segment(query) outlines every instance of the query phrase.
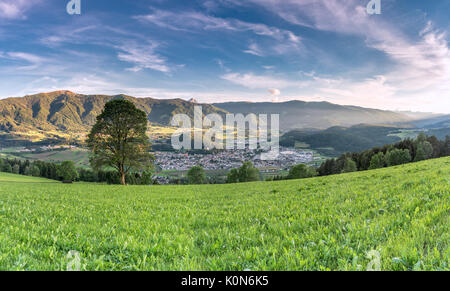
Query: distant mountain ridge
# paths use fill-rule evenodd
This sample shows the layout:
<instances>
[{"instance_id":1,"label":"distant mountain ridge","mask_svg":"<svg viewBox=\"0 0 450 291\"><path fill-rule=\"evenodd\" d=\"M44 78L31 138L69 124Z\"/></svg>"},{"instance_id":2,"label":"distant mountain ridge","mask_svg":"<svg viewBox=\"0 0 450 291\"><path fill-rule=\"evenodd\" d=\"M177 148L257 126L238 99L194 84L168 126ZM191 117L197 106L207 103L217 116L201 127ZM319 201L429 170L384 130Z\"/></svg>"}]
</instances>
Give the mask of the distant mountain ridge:
<instances>
[{"instance_id":1,"label":"distant mountain ridge","mask_svg":"<svg viewBox=\"0 0 450 291\"><path fill-rule=\"evenodd\" d=\"M0 131L9 132L21 130L32 129L64 131L88 131L96 120L96 116L100 114L106 102L116 98L124 98L133 102L136 106L147 114L149 122L154 124L166 126L170 124L171 117L178 113L183 113L193 117L195 103L177 99L164 100L149 98L137 98L125 95L116 95L112 96L104 95L88 95L78 94L68 91L58 91L54 92L38 94L15 98L9 98L0 100ZM223 110L207 104L202 104L204 114L214 113L225 114L227 113Z\"/></svg>"},{"instance_id":2,"label":"distant mountain ridge","mask_svg":"<svg viewBox=\"0 0 450 291\"><path fill-rule=\"evenodd\" d=\"M241 113L246 114L250 113L261 114L280 114L280 126L283 131L289 130L307 128L324 129L335 126L342 126L347 127L362 123L375 124L388 124L404 122L410 122L412 118L400 113L375 109L370 109L361 107L337 105L329 102L315 102L293 101L278 103L263 102L259 103L241 102L213 103L214 106L221 108L232 113Z\"/></svg>"},{"instance_id":3,"label":"distant mountain ridge","mask_svg":"<svg viewBox=\"0 0 450 291\"><path fill-rule=\"evenodd\" d=\"M59 137L76 134L86 134L96 120L96 116L100 114L105 103L115 98L124 98L131 101L140 109L147 113L149 122L154 126L168 127L174 114L183 113L193 118L195 106L201 105L204 114L217 113L224 117L228 113L280 114L280 129L283 131L306 128L317 129L324 129L334 126L350 126L363 123L377 124L408 123L412 119L399 113L353 106L343 106L325 102L314 102L292 101L281 103L264 102L260 103L236 102L205 104L197 103L194 98L188 101L180 99L169 99L137 98L125 95L87 95L79 94L68 91L56 91L54 92L37 94L0 100L0 140L6 140L12 136L19 136L23 139L36 139L40 136L48 136Z\"/></svg>"}]
</instances>

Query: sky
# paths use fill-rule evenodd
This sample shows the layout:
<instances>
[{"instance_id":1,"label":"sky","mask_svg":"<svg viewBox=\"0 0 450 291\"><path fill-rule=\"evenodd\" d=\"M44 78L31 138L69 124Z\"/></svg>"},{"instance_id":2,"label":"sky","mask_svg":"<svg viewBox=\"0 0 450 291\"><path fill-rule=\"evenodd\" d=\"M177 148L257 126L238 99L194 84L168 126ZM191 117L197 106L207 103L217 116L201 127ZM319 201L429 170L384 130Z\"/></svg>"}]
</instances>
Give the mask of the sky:
<instances>
[{"instance_id":1,"label":"sky","mask_svg":"<svg viewBox=\"0 0 450 291\"><path fill-rule=\"evenodd\" d=\"M136 0L81 0L81 15L69 15L66 10L67 0L0 0L0 98L62 90L85 94L126 94L138 97L195 99L206 103L231 101L276 102L291 100L320 101L382 109L444 113L450 113L450 0L381 0L381 14L368 14L366 7L370 0Z\"/></svg>"}]
</instances>

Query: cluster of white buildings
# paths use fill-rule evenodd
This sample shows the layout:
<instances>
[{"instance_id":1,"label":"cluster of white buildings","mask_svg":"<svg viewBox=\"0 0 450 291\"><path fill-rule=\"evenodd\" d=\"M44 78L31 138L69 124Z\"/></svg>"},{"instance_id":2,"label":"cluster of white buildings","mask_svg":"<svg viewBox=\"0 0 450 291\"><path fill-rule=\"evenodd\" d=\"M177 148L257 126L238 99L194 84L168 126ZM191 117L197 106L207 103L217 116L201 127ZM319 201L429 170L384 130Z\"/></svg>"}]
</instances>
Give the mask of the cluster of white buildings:
<instances>
[{"instance_id":1,"label":"cluster of white buildings","mask_svg":"<svg viewBox=\"0 0 450 291\"><path fill-rule=\"evenodd\" d=\"M234 150L232 151L222 151L217 153L205 154L191 154L185 153L163 152L155 152L154 154L156 158L156 164L163 170L188 170L194 166L198 165L202 166L206 170L229 169L239 167L241 167L242 161L251 160L255 155L251 150Z\"/></svg>"},{"instance_id":2,"label":"cluster of white buildings","mask_svg":"<svg viewBox=\"0 0 450 291\"><path fill-rule=\"evenodd\" d=\"M277 159L273 160L261 160L260 155L256 151L247 149L243 150L226 150L215 153L201 154L178 153L172 152L155 152L156 164L163 170L177 170L179 171L188 170L194 166L198 165L202 166L205 170L231 169L240 167L244 161L252 161L255 167L262 169L268 168L281 169L287 169L294 165L302 163L308 163L314 161L314 155L312 151L299 150L295 149L280 148L280 153Z\"/></svg>"},{"instance_id":3,"label":"cluster of white buildings","mask_svg":"<svg viewBox=\"0 0 450 291\"><path fill-rule=\"evenodd\" d=\"M312 151L292 149L288 148L280 148L280 152L276 160L263 160L259 159L259 155L255 156L252 161L253 161L255 167L261 169L268 169L269 172L270 169L287 170L293 166L299 164L304 164L312 162L314 159L314 154Z\"/></svg>"}]
</instances>

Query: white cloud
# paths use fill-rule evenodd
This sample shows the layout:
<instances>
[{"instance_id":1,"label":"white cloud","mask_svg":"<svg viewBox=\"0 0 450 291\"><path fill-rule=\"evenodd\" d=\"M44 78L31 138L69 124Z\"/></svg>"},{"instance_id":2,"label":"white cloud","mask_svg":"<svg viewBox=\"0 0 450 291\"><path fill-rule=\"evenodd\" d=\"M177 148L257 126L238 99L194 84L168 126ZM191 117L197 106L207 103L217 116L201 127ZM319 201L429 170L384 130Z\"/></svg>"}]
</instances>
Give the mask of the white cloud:
<instances>
[{"instance_id":1,"label":"white cloud","mask_svg":"<svg viewBox=\"0 0 450 291\"><path fill-rule=\"evenodd\" d=\"M274 50L274 52L280 53L280 51L285 52L289 50L296 50L300 49L302 39L289 30L285 30L259 23L252 23L234 19L228 19L215 17L198 12L173 12L161 10L155 10L152 14L137 16L133 17L143 22L147 22L165 28L177 31L193 32L204 31L217 31L219 30L235 32L251 32L256 35L268 37L277 41L271 46L282 46L283 50ZM263 55L261 49L257 50L251 47L243 52L261 56ZM255 47L255 44L250 45Z\"/></svg>"},{"instance_id":2,"label":"white cloud","mask_svg":"<svg viewBox=\"0 0 450 291\"><path fill-rule=\"evenodd\" d=\"M32 70L36 69L43 63L47 61L47 59L43 57L28 53L22 52L1 52L0 50L0 58L6 59L12 61L23 63L25 61L26 65L19 64L21 65L15 67L15 70Z\"/></svg>"},{"instance_id":3,"label":"white cloud","mask_svg":"<svg viewBox=\"0 0 450 291\"><path fill-rule=\"evenodd\" d=\"M349 87L343 88L341 84L328 85L320 89L320 92L326 92L340 100L347 99L349 103L360 104L371 104L375 102L379 105L399 103L408 103L429 104L430 108L439 109L439 104L448 104L450 88L450 52L448 38L445 32L435 29L431 21L425 22L422 30L418 31L416 37L402 32L399 26L390 23L389 19L368 15L365 8L366 3L359 0L350 0L346 1L336 0L249 0L245 2L234 0L226 0L237 5L260 5L287 21L293 24L319 30L357 36L363 38L367 46L382 52L392 60L393 68L379 76L379 73L365 80L348 80L343 82ZM376 95L378 99L373 99Z\"/></svg>"},{"instance_id":4,"label":"white cloud","mask_svg":"<svg viewBox=\"0 0 450 291\"><path fill-rule=\"evenodd\" d=\"M140 34L100 23L98 19L88 19L86 24L81 25L77 28L66 26L59 27L40 40L42 44L52 47L59 47L64 45L83 44L95 45L101 47L113 48L117 50L117 58L121 61L131 63L132 67L125 69L128 71L136 72L148 69L168 73L173 70L173 66L168 64L168 60L157 52L161 43L152 40ZM96 60L98 56L93 55Z\"/></svg>"},{"instance_id":5,"label":"white cloud","mask_svg":"<svg viewBox=\"0 0 450 291\"><path fill-rule=\"evenodd\" d=\"M252 73L245 74L235 73L231 73L221 76L222 80L223 79L233 83L239 85L252 89L257 89L278 88L297 87L301 86L301 82L286 80L268 76L255 75Z\"/></svg>"},{"instance_id":6,"label":"white cloud","mask_svg":"<svg viewBox=\"0 0 450 291\"><path fill-rule=\"evenodd\" d=\"M32 6L37 4L42 1L38 0L4 0L0 1L0 19L25 19L26 17L26 13Z\"/></svg>"},{"instance_id":7,"label":"white cloud","mask_svg":"<svg viewBox=\"0 0 450 291\"><path fill-rule=\"evenodd\" d=\"M256 43L254 43L250 45L248 49L243 51L244 53L251 54L256 56L260 56L261 57L265 55Z\"/></svg>"},{"instance_id":8,"label":"white cloud","mask_svg":"<svg viewBox=\"0 0 450 291\"><path fill-rule=\"evenodd\" d=\"M281 93L279 89L273 88L274 89L269 89L268 92L273 96L277 96L281 94Z\"/></svg>"},{"instance_id":9,"label":"white cloud","mask_svg":"<svg viewBox=\"0 0 450 291\"><path fill-rule=\"evenodd\" d=\"M118 53L119 60L135 64L135 66L127 70L135 72L145 69L149 69L158 71L166 73L169 73L171 70L166 63L166 59L155 53L155 50L158 45L157 44L141 45L133 45L127 44L118 48L122 51Z\"/></svg>"}]
</instances>

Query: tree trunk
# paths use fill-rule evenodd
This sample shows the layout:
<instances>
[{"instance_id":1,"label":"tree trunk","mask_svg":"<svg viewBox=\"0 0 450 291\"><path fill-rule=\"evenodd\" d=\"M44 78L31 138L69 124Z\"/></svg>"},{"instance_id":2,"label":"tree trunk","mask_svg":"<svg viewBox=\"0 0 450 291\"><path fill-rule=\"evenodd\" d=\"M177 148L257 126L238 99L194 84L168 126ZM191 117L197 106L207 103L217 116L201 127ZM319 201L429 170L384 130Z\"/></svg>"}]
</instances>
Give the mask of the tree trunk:
<instances>
[{"instance_id":1,"label":"tree trunk","mask_svg":"<svg viewBox=\"0 0 450 291\"><path fill-rule=\"evenodd\" d=\"M126 185L126 181L125 176L126 178L125 170L124 172L123 166L118 167L120 168L121 182L122 185Z\"/></svg>"},{"instance_id":2,"label":"tree trunk","mask_svg":"<svg viewBox=\"0 0 450 291\"><path fill-rule=\"evenodd\" d=\"M125 174L126 173L121 173L121 183L122 185L126 185Z\"/></svg>"}]
</instances>

